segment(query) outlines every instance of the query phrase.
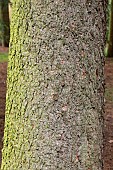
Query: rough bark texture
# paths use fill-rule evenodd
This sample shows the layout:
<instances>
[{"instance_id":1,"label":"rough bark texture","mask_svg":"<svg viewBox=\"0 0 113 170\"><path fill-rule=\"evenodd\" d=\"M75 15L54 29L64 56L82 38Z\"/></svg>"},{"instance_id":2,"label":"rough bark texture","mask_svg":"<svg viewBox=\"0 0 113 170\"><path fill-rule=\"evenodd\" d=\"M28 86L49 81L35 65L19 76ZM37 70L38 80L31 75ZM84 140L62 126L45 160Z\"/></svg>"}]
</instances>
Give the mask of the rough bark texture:
<instances>
[{"instance_id":1,"label":"rough bark texture","mask_svg":"<svg viewBox=\"0 0 113 170\"><path fill-rule=\"evenodd\" d=\"M103 73L104 58L103 54L104 46L104 39L105 35L104 31L105 27L105 10L103 6L103 0L73 0L37 0L13 0L12 22L11 27L10 51L8 68L7 93L4 144L2 160L2 170L102 170L102 158L103 136L102 132L103 122L103 96L104 90L103 86L104 82Z\"/></svg>"}]
</instances>

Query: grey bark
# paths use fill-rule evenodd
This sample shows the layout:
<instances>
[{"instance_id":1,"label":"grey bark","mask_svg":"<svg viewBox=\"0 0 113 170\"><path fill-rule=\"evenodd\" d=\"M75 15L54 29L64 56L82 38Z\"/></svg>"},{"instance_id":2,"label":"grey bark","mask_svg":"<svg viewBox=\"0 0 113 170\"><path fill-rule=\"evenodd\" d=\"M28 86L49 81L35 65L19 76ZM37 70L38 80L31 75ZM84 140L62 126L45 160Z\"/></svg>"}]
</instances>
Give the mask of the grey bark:
<instances>
[{"instance_id":1,"label":"grey bark","mask_svg":"<svg viewBox=\"0 0 113 170\"><path fill-rule=\"evenodd\" d=\"M103 170L102 159L103 139L102 126L103 128L104 82L103 72L104 62L104 55L103 55L105 40L105 10L103 6L103 0L94 1L78 0L79 1L68 0L64 1L58 0L50 1L52 0L19 0L21 1L14 0L13 2L11 28L10 51L8 67L7 92L4 144L2 160L2 170Z\"/></svg>"}]
</instances>

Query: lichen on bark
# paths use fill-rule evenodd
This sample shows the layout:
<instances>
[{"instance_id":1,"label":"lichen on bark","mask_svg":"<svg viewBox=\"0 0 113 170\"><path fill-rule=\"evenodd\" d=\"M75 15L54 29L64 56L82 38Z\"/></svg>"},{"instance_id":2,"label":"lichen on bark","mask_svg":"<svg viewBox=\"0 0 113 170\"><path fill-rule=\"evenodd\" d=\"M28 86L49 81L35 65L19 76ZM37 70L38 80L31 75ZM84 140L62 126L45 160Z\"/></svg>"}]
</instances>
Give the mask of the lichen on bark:
<instances>
[{"instance_id":1,"label":"lichen on bark","mask_svg":"<svg viewBox=\"0 0 113 170\"><path fill-rule=\"evenodd\" d=\"M6 110L5 127L4 144L2 160L2 170L76 170L102 170L102 149L103 137L102 133L103 119L103 95L104 91L103 82L104 80L103 75L104 57L103 53L104 41L104 32L103 21L105 20L104 11L101 0L90 2L85 0L72 1L68 0L64 1L54 0L55 1L47 0L22 0L20 1L14 0L13 5L13 11L12 18L9 61L8 65L7 94Z\"/></svg>"}]
</instances>

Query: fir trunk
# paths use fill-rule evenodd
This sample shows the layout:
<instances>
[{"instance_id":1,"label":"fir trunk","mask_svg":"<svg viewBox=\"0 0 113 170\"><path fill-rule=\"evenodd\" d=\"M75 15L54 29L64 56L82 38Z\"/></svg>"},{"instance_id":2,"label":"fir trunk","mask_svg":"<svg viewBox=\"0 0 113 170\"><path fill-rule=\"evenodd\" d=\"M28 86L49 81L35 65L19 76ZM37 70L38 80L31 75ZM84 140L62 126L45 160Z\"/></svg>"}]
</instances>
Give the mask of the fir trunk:
<instances>
[{"instance_id":1,"label":"fir trunk","mask_svg":"<svg viewBox=\"0 0 113 170\"><path fill-rule=\"evenodd\" d=\"M108 40L107 44L108 48L107 51L108 49L107 56L109 57L113 57L113 0L109 1L110 3L109 16L109 23L108 28L109 26L108 33Z\"/></svg>"},{"instance_id":2,"label":"fir trunk","mask_svg":"<svg viewBox=\"0 0 113 170\"><path fill-rule=\"evenodd\" d=\"M103 125L103 104L104 82L103 74L104 58L103 52L104 50L105 26L105 9L103 5L103 0L96 1L82 0L75 1L69 0L64 1L54 0L13 0L11 27L10 50L8 68L6 113L5 124L4 144L2 160L2 170L103 170L102 159L103 135L102 131Z\"/></svg>"},{"instance_id":3,"label":"fir trunk","mask_svg":"<svg viewBox=\"0 0 113 170\"><path fill-rule=\"evenodd\" d=\"M9 45L10 31L9 15L9 13L8 0L0 0L0 18L1 22L0 20L1 24L0 22L1 30L1 40L2 46L4 46L8 47Z\"/></svg>"}]
</instances>

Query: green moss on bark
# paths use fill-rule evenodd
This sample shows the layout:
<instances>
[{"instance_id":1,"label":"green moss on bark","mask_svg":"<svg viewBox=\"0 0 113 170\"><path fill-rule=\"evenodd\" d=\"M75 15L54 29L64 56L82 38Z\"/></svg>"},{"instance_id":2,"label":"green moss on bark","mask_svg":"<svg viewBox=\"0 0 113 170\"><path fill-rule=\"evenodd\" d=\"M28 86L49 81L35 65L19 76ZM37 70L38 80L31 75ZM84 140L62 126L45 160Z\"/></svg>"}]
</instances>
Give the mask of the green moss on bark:
<instances>
[{"instance_id":1,"label":"green moss on bark","mask_svg":"<svg viewBox=\"0 0 113 170\"><path fill-rule=\"evenodd\" d=\"M103 33L104 29L102 23L105 18L101 1L91 3L84 1L81 5L80 1L47 1L27 0L15 1L13 3L13 9L11 29L10 50L9 62L8 66L7 93L4 144L2 160L2 170L37 170L41 169L46 170L86 170L90 169L95 170L102 170L102 158L101 160L103 139L102 130L103 122L102 118L103 110L103 95L104 91L103 84L103 66L104 61L103 48L104 44ZM101 18L99 14L103 14Z\"/></svg>"}]
</instances>

